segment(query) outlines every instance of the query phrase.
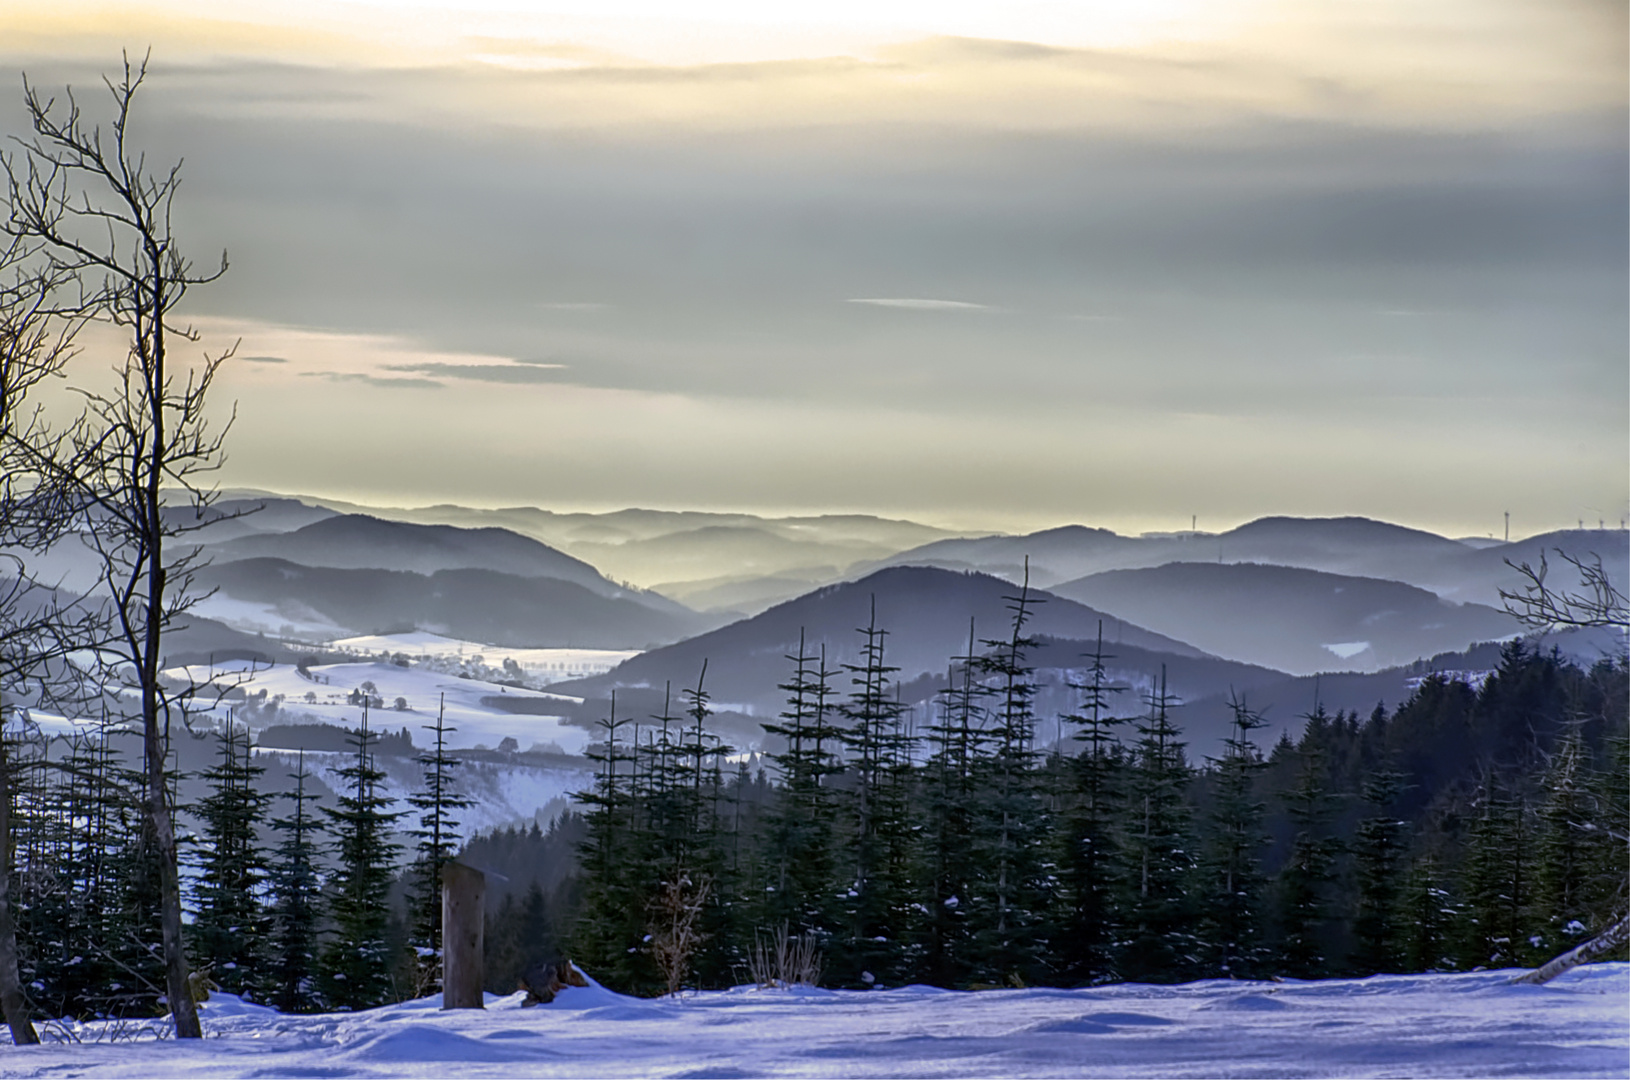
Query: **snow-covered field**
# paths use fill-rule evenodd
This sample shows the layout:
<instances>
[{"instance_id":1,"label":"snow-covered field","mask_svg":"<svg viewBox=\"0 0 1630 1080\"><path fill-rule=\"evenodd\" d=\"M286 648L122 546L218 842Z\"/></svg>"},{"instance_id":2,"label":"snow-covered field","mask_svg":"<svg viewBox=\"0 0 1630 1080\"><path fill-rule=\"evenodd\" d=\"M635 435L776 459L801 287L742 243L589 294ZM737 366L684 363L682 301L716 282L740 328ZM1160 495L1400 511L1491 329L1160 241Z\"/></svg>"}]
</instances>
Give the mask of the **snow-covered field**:
<instances>
[{"instance_id":1,"label":"snow-covered field","mask_svg":"<svg viewBox=\"0 0 1630 1080\"><path fill-rule=\"evenodd\" d=\"M602 674L638 654L638 650L614 650L571 648L510 648L445 637L424 631L343 638L328 642L325 649L374 655L381 652L400 653L416 659L425 656L446 659L480 659L497 668L506 659L513 660L529 678L547 683Z\"/></svg>"},{"instance_id":2,"label":"snow-covered field","mask_svg":"<svg viewBox=\"0 0 1630 1080\"><path fill-rule=\"evenodd\" d=\"M447 740L450 748L495 747L504 737L515 737L521 750L548 743L564 753L580 753L588 741L588 732L547 714L553 705L576 704L580 699L544 692L519 689L417 667L405 668L379 661L313 666L307 676L285 663L250 671L244 663L167 669L164 676L176 682L206 683L213 678L255 696L262 690L284 699L276 724L310 722L355 727L360 718L360 707L348 703L348 695L369 682L385 706L371 711L370 724L379 731L407 727L417 745L427 746L431 738L422 727L434 723L440 703L445 696L447 724L457 729ZM400 697L406 706L402 712L393 707ZM522 709L537 709L542 715L526 712ZM212 711L224 715L224 707Z\"/></svg>"},{"instance_id":3,"label":"snow-covered field","mask_svg":"<svg viewBox=\"0 0 1630 1080\"><path fill-rule=\"evenodd\" d=\"M77 1025L48 1031L53 1045L0 1050L0 1077L433 1077L627 1076L994 1077L1109 1076L1228 1077L1623 1077L1630 1073L1630 965L1618 963L1579 968L1544 987L1506 986L1510 972L1384 977L1302 983L1203 982L1173 987L1127 985L1084 990L1004 990L969 994L915 987L871 992L742 989L660 1001L631 1000L597 987L564 990L552 1005L522 1009L520 995L489 999L486 1011L441 1012L436 998L355 1014L288 1017L222 995L202 1007L206 1038L200 1042L112 1041L105 1025Z\"/></svg>"}]
</instances>

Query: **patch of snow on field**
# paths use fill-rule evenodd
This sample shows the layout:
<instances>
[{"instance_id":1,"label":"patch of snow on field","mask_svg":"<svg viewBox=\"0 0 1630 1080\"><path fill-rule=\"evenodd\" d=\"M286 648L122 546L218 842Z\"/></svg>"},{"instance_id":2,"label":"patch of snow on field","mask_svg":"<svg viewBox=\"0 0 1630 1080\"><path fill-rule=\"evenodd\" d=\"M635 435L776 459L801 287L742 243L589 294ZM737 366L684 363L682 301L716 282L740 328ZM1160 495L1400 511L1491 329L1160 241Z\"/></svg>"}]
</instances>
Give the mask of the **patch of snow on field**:
<instances>
[{"instance_id":1,"label":"patch of snow on field","mask_svg":"<svg viewBox=\"0 0 1630 1080\"><path fill-rule=\"evenodd\" d=\"M551 1005L523 1009L520 994L487 998L487 1010L442 1012L436 997L355 1014L284 1016L221 994L201 1008L206 1039L108 1043L109 1024L66 1024L46 1031L57 1043L9 1050L0 1059L0 1074L16 1077L87 1075L110 1077L505 1077L608 1076L713 1077L788 1076L1461 1077L1465 1076L1624 1077L1630 1068L1630 965L1615 962L1578 969L1543 987L1506 985L1512 971L1278 983L1208 981L1179 986L1120 985L1078 990L1002 990L968 994L913 986L884 992L740 989L653 1001L623 997L597 986L565 989Z\"/></svg>"}]
</instances>

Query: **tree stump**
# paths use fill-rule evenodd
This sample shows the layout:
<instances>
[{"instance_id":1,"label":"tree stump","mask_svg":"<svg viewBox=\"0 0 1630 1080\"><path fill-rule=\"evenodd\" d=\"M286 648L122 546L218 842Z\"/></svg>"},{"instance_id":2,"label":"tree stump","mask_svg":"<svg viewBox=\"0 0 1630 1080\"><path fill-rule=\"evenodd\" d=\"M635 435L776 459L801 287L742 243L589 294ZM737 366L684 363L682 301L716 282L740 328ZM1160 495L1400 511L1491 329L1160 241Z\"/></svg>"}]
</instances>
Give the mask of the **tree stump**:
<instances>
[{"instance_id":1,"label":"tree stump","mask_svg":"<svg viewBox=\"0 0 1630 1080\"><path fill-rule=\"evenodd\" d=\"M480 871L456 862L449 862L442 868L443 932L443 1009L484 1008L484 874Z\"/></svg>"}]
</instances>

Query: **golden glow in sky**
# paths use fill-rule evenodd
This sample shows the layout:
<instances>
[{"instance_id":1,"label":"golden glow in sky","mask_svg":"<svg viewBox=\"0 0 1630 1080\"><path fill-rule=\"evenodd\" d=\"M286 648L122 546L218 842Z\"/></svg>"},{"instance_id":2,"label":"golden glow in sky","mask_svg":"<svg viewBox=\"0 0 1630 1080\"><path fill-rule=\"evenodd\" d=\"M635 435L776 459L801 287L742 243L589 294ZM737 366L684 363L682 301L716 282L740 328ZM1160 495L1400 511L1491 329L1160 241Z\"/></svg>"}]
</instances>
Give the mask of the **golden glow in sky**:
<instances>
[{"instance_id":1,"label":"golden glow in sky","mask_svg":"<svg viewBox=\"0 0 1630 1080\"><path fill-rule=\"evenodd\" d=\"M61 2L0 4L0 67L48 86L92 87L123 51L154 50L139 121L159 157L186 157L185 228L193 255L230 248L232 273L188 298L216 346L241 338L245 357L220 383L242 401L226 481L380 503L870 511L1003 529L1082 520L1130 531L1277 513L1368 515L1458 533L1481 533L1508 508L1536 526L1622 515L1630 422L1626 250L1627 5L1619 0L1138 0L1134 2L495 0ZM0 98L0 123L15 123L17 100Z\"/></svg>"}]
</instances>

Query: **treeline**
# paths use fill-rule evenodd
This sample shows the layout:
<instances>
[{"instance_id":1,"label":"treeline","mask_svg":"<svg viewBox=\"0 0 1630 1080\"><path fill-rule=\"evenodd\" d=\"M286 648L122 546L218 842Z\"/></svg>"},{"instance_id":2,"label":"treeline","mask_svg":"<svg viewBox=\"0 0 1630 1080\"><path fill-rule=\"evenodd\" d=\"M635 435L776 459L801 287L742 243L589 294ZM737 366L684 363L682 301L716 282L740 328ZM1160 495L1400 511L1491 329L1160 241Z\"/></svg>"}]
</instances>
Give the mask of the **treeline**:
<instances>
[{"instance_id":1,"label":"treeline","mask_svg":"<svg viewBox=\"0 0 1630 1080\"><path fill-rule=\"evenodd\" d=\"M268 793L246 727L229 722L217 737L217 763L201 775L209 794L181 812L196 828L180 842L182 878L190 919L183 928L195 999L215 987L288 1012L347 1011L420 996L440 988L440 870L459 848L457 812L469 802L456 792L444 721L429 726L433 745L418 756L424 782L401 809L380 790L385 775L376 762L380 739L363 709L361 726L349 736L351 759L337 771L335 804L319 806L302 753L281 800L287 813L266 819L278 799ZM10 726L3 742L12 798L2 801L15 846L10 900L27 1011L35 1018L157 1017L169 1007L159 921L160 889L150 818L143 810L144 763L125 760L117 730L51 738L24 724ZM181 778L172 768L168 774L172 802Z\"/></svg>"},{"instance_id":2,"label":"treeline","mask_svg":"<svg viewBox=\"0 0 1630 1080\"><path fill-rule=\"evenodd\" d=\"M1257 745L1263 718L1244 700L1235 701L1233 730L1216 757L1193 758L1183 740L1179 708L1159 678L1139 702L1110 681L1102 644L1078 672L1073 753L1038 751L1034 641L1024 633L1033 603L1021 592L1007 637L975 643L954 662L931 717L918 718L898 703L879 625L860 630L860 662L829 669L823 653L802 648L789 658L786 711L764 728L785 744L758 773L710 731L705 675L656 718L603 720L595 788L581 797L587 818L576 891L556 901L582 905L571 920L573 959L610 986L639 994L740 984L754 968L754 947L780 930L819 949L828 987L1086 985L1123 980L1173 982L1206 977L1311 977L1533 965L1586 938L1624 908L1627 874L1627 664L1605 659L1587 670L1514 641L1482 685L1431 676L1392 714L1379 706L1367 717L1314 709L1298 738Z\"/></svg>"}]
</instances>

